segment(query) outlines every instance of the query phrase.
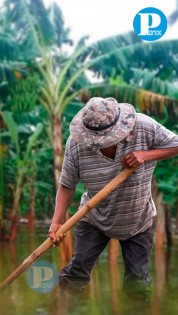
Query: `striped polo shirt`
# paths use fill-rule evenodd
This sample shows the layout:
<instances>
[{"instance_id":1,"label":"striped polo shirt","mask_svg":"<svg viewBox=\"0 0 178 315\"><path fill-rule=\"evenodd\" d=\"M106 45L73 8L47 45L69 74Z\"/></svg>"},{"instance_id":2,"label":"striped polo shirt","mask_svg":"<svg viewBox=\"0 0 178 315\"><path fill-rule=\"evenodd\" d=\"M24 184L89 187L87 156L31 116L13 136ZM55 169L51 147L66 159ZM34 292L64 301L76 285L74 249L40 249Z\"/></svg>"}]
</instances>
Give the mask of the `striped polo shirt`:
<instances>
[{"instance_id":1,"label":"striped polo shirt","mask_svg":"<svg viewBox=\"0 0 178 315\"><path fill-rule=\"evenodd\" d=\"M136 113L136 123L134 129L128 137L118 143L114 160L102 155L101 151L92 149L89 147L76 143L70 136L67 142L61 176L60 183L69 188L75 188L79 181L83 182L86 188L86 192L82 195L80 206L81 207L98 192L119 173L124 169L120 162L121 158L131 152L137 150L148 150L174 147L178 146L178 136L145 114ZM140 167L93 209L81 220L89 222L100 230L109 237L124 240L148 229L152 224L152 219L156 212L155 204L152 199L151 190L151 181L156 162L144 162Z\"/></svg>"}]
</instances>

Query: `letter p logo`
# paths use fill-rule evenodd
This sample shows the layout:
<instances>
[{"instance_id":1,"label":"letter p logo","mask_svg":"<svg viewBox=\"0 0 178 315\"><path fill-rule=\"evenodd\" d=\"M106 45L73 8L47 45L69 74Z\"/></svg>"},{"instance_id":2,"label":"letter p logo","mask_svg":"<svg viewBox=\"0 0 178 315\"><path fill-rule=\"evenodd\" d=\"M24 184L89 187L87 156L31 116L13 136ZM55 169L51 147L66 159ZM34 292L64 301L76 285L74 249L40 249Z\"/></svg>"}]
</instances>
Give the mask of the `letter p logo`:
<instances>
[{"instance_id":1,"label":"letter p logo","mask_svg":"<svg viewBox=\"0 0 178 315\"><path fill-rule=\"evenodd\" d=\"M27 281L31 289L37 292L43 293L47 293L54 289L56 286L58 282L58 273L56 267L51 263L47 261L39 261L34 263L28 271L27 276Z\"/></svg>"},{"instance_id":2,"label":"letter p logo","mask_svg":"<svg viewBox=\"0 0 178 315\"><path fill-rule=\"evenodd\" d=\"M149 31L151 28L155 28L159 26L161 22L161 20L160 15L154 13L150 14L146 13L139 13L140 17L140 25L141 31L140 29L140 34L137 35L149 35Z\"/></svg>"},{"instance_id":3,"label":"letter p logo","mask_svg":"<svg viewBox=\"0 0 178 315\"><path fill-rule=\"evenodd\" d=\"M166 31L167 29L167 21L166 17L163 13L163 12L155 8L150 7L148 8L143 9L137 13L134 19L133 24L135 32L141 39L148 41L154 41L162 37Z\"/></svg>"},{"instance_id":4,"label":"letter p logo","mask_svg":"<svg viewBox=\"0 0 178 315\"><path fill-rule=\"evenodd\" d=\"M44 283L51 281L53 276L53 269L49 267L45 266L32 266L32 272L33 278L32 276L33 283L31 287L32 289L41 288L46 284Z\"/></svg>"}]
</instances>

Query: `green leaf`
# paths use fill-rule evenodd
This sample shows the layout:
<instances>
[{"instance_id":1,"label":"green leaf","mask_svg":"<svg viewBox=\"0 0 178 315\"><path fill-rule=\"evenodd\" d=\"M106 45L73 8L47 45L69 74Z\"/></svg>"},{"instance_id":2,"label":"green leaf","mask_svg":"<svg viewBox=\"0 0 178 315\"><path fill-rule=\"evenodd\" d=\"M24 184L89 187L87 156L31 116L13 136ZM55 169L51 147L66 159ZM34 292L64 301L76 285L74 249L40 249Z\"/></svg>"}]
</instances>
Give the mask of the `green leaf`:
<instances>
[{"instance_id":1,"label":"green leaf","mask_svg":"<svg viewBox=\"0 0 178 315\"><path fill-rule=\"evenodd\" d=\"M27 147L25 155L28 156L29 153L32 148L36 143L37 140L41 133L43 129L43 125L42 123L38 123L38 124L34 133L30 136L28 140Z\"/></svg>"},{"instance_id":2,"label":"green leaf","mask_svg":"<svg viewBox=\"0 0 178 315\"><path fill-rule=\"evenodd\" d=\"M12 35L6 33L6 34L1 33L0 36L0 60L12 60L16 61L18 57L19 53L19 46L17 42L12 36Z\"/></svg>"},{"instance_id":3,"label":"green leaf","mask_svg":"<svg viewBox=\"0 0 178 315\"><path fill-rule=\"evenodd\" d=\"M2 111L2 116L4 121L6 124L9 131L10 136L15 145L17 153L19 156L20 150L19 144L18 131L17 126L14 120L11 112L5 111L3 113Z\"/></svg>"},{"instance_id":4,"label":"green leaf","mask_svg":"<svg viewBox=\"0 0 178 315\"><path fill-rule=\"evenodd\" d=\"M49 192L47 193L52 192L53 192L53 187L50 183L46 183L38 180L36 182L36 186L39 192L43 192L44 194L44 191Z\"/></svg>"},{"instance_id":5,"label":"green leaf","mask_svg":"<svg viewBox=\"0 0 178 315\"><path fill-rule=\"evenodd\" d=\"M62 12L58 5L54 2L49 6L48 13L48 17L51 24L55 33L55 42L60 48L63 43L68 43L71 45L73 44L72 40L68 38L68 36L69 30L64 28L64 22Z\"/></svg>"}]
</instances>

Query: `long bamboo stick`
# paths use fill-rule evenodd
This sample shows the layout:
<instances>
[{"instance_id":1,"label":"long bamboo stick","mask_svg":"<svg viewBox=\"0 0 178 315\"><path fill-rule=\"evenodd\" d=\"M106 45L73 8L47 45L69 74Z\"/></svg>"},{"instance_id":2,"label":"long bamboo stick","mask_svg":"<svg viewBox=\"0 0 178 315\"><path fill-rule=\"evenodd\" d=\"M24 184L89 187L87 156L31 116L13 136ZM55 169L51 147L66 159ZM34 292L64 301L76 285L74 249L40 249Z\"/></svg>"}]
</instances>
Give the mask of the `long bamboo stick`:
<instances>
[{"instance_id":1,"label":"long bamboo stick","mask_svg":"<svg viewBox=\"0 0 178 315\"><path fill-rule=\"evenodd\" d=\"M68 220L60 227L56 233L56 237L59 237L59 235L65 233L71 228L82 218L92 209L100 202L120 184L126 180L136 169L137 168L128 168L130 169L125 169L122 171L112 180L103 188L91 199L79 210ZM14 280L23 273L26 269L32 265L32 263L39 259L42 254L53 245L53 243L49 236L38 248L23 261L21 265L4 280L0 285L0 291L4 289L6 287Z\"/></svg>"}]
</instances>

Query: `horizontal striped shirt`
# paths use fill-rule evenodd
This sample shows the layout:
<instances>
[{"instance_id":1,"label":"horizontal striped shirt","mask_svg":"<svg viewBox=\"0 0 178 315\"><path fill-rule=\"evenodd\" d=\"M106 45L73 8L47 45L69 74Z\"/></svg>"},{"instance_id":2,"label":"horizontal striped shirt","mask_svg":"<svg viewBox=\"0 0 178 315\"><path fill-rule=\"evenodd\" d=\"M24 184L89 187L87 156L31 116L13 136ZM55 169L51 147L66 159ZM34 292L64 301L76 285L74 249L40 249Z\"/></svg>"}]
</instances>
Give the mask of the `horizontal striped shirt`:
<instances>
[{"instance_id":1,"label":"horizontal striped shirt","mask_svg":"<svg viewBox=\"0 0 178 315\"><path fill-rule=\"evenodd\" d=\"M60 183L69 188L75 188L79 181L83 182L86 188L86 192L82 195L80 206L81 207L98 192L119 173L124 169L120 162L121 158L131 152L137 150L148 150L174 147L178 147L178 136L145 114L136 113L136 123L133 132L125 139L118 143L114 160L103 155L100 150L94 150L89 147L77 143L70 137L67 141ZM81 220L89 222L99 229L108 236L122 240L126 239L144 231L152 225L152 219L156 212L155 205L152 199L151 190L151 181L156 162L144 162L140 167L93 209Z\"/></svg>"}]
</instances>

